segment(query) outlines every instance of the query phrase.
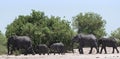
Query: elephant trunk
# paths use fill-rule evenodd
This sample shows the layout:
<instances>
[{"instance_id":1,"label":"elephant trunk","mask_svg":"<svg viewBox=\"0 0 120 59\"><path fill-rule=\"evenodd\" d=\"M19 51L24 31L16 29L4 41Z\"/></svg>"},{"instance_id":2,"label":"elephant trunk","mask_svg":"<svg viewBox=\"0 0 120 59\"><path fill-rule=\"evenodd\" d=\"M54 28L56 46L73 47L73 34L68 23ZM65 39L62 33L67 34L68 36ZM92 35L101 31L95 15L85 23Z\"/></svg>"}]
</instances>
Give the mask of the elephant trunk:
<instances>
[{"instance_id":1,"label":"elephant trunk","mask_svg":"<svg viewBox=\"0 0 120 59\"><path fill-rule=\"evenodd\" d=\"M97 41L98 45L98 53L100 49L99 48L101 44L102 40L99 40Z\"/></svg>"},{"instance_id":2,"label":"elephant trunk","mask_svg":"<svg viewBox=\"0 0 120 59\"><path fill-rule=\"evenodd\" d=\"M30 47L26 50L29 51L31 53L33 54L31 55L35 55L35 52L32 45L30 45Z\"/></svg>"}]
</instances>

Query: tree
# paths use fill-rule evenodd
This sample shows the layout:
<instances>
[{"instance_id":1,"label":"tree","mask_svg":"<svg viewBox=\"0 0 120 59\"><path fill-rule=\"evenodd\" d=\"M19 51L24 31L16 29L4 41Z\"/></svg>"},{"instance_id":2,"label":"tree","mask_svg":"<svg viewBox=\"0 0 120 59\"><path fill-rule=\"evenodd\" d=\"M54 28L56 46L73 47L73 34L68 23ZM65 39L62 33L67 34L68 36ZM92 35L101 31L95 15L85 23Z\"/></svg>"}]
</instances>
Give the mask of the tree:
<instances>
[{"instance_id":1,"label":"tree","mask_svg":"<svg viewBox=\"0 0 120 59\"><path fill-rule=\"evenodd\" d=\"M7 52L6 45L6 38L1 32L0 30L0 54L5 54Z\"/></svg>"},{"instance_id":2,"label":"tree","mask_svg":"<svg viewBox=\"0 0 120 59\"><path fill-rule=\"evenodd\" d=\"M120 28L117 28L116 30L111 33L110 37L114 37L118 39L120 39Z\"/></svg>"},{"instance_id":3,"label":"tree","mask_svg":"<svg viewBox=\"0 0 120 59\"><path fill-rule=\"evenodd\" d=\"M111 37L116 38L119 46L120 46L120 28L117 28L115 31L111 32L110 38Z\"/></svg>"},{"instance_id":4,"label":"tree","mask_svg":"<svg viewBox=\"0 0 120 59\"><path fill-rule=\"evenodd\" d=\"M19 36L26 35L32 38L32 41L34 45L43 44L47 44L48 46L51 42L55 42L62 41L67 47L70 46L70 41L74 33L70 26L69 27L69 22L65 20L60 18L61 17L50 16L52 17L45 16L44 12L43 12L32 10L32 13L29 15L23 16L25 15L19 15L18 18L15 19L11 24L7 26L6 35L6 37L9 37L15 34Z\"/></svg>"},{"instance_id":5,"label":"tree","mask_svg":"<svg viewBox=\"0 0 120 59\"><path fill-rule=\"evenodd\" d=\"M101 16L98 14L92 12L88 12L86 13L81 13L74 17L73 16L72 24L74 29L77 29L77 33L82 33L89 34L93 34L97 36L98 38L103 36L106 35L105 28L104 27L106 23L105 20L103 20Z\"/></svg>"}]
</instances>

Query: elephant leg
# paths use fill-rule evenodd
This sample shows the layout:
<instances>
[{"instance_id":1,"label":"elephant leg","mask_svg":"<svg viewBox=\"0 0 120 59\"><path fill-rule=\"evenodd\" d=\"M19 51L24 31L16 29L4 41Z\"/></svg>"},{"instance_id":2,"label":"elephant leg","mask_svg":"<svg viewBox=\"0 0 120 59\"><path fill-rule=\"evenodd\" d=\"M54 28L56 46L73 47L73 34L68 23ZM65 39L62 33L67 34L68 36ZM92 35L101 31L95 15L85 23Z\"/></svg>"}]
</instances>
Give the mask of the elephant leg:
<instances>
[{"instance_id":1,"label":"elephant leg","mask_svg":"<svg viewBox=\"0 0 120 59\"><path fill-rule=\"evenodd\" d=\"M65 53L65 47L62 52L64 55Z\"/></svg>"},{"instance_id":2,"label":"elephant leg","mask_svg":"<svg viewBox=\"0 0 120 59\"><path fill-rule=\"evenodd\" d=\"M60 54L64 53L62 51L62 47L59 52Z\"/></svg>"},{"instance_id":3,"label":"elephant leg","mask_svg":"<svg viewBox=\"0 0 120 59\"><path fill-rule=\"evenodd\" d=\"M13 54L13 49L11 49L10 55Z\"/></svg>"},{"instance_id":4,"label":"elephant leg","mask_svg":"<svg viewBox=\"0 0 120 59\"><path fill-rule=\"evenodd\" d=\"M24 52L24 55L27 55L27 52Z\"/></svg>"},{"instance_id":5,"label":"elephant leg","mask_svg":"<svg viewBox=\"0 0 120 59\"><path fill-rule=\"evenodd\" d=\"M57 53L60 54L60 50L58 49L57 48Z\"/></svg>"},{"instance_id":6,"label":"elephant leg","mask_svg":"<svg viewBox=\"0 0 120 59\"><path fill-rule=\"evenodd\" d=\"M9 56L10 54L10 48L8 47L7 46L8 52L7 52Z\"/></svg>"},{"instance_id":7,"label":"elephant leg","mask_svg":"<svg viewBox=\"0 0 120 59\"><path fill-rule=\"evenodd\" d=\"M61 53L59 49L58 52L59 56Z\"/></svg>"},{"instance_id":8,"label":"elephant leg","mask_svg":"<svg viewBox=\"0 0 120 59\"><path fill-rule=\"evenodd\" d=\"M26 48L28 52L29 51L32 55L35 55L35 52L32 46L28 47L30 48Z\"/></svg>"},{"instance_id":9,"label":"elephant leg","mask_svg":"<svg viewBox=\"0 0 120 59\"><path fill-rule=\"evenodd\" d=\"M61 50L61 55L64 55L65 54L65 50L63 46Z\"/></svg>"},{"instance_id":10,"label":"elephant leg","mask_svg":"<svg viewBox=\"0 0 120 59\"><path fill-rule=\"evenodd\" d=\"M13 46L10 51L11 51L10 54L10 55L14 53L12 52L16 50L15 49Z\"/></svg>"},{"instance_id":11,"label":"elephant leg","mask_svg":"<svg viewBox=\"0 0 120 59\"><path fill-rule=\"evenodd\" d=\"M119 51L116 46L115 48L117 52L118 54L119 52Z\"/></svg>"},{"instance_id":12,"label":"elephant leg","mask_svg":"<svg viewBox=\"0 0 120 59\"><path fill-rule=\"evenodd\" d=\"M115 46L114 48L113 46L113 50L112 53L114 53Z\"/></svg>"},{"instance_id":13,"label":"elephant leg","mask_svg":"<svg viewBox=\"0 0 120 59\"><path fill-rule=\"evenodd\" d=\"M80 48L79 50L79 53L82 54L83 54L83 52Z\"/></svg>"},{"instance_id":14,"label":"elephant leg","mask_svg":"<svg viewBox=\"0 0 120 59\"><path fill-rule=\"evenodd\" d=\"M95 41L94 47L96 50L96 54L99 53L99 46L97 42Z\"/></svg>"},{"instance_id":15,"label":"elephant leg","mask_svg":"<svg viewBox=\"0 0 120 59\"><path fill-rule=\"evenodd\" d=\"M43 54L44 55L45 55L44 51Z\"/></svg>"},{"instance_id":16,"label":"elephant leg","mask_svg":"<svg viewBox=\"0 0 120 59\"><path fill-rule=\"evenodd\" d=\"M79 53L81 54L85 54L83 52L83 47L80 47L79 49Z\"/></svg>"},{"instance_id":17,"label":"elephant leg","mask_svg":"<svg viewBox=\"0 0 120 59\"><path fill-rule=\"evenodd\" d=\"M62 48L59 49L59 54L62 54Z\"/></svg>"},{"instance_id":18,"label":"elephant leg","mask_svg":"<svg viewBox=\"0 0 120 59\"><path fill-rule=\"evenodd\" d=\"M99 49L96 45L95 48L97 52L95 53L99 53Z\"/></svg>"},{"instance_id":19,"label":"elephant leg","mask_svg":"<svg viewBox=\"0 0 120 59\"><path fill-rule=\"evenodd\" d=\"M65 54L65 47L63 47L62 50L62 54Z\"/></svg>"},{"instance_id":20,"label":"elephant leg","mask_svg":"<svg viewBox=\"0 0 120 59\"><path fill-rule=\"evenodd\" d=\"M24 54L25 55L27 55L28 51L27 53L27 49L25 49Z\"/></svg>"},{"instance_id":21,"label":"elephant leg","mask_svg":"<svg viewBox=\"0 0 120 59\"><path fill-rule=\"evenodd\" d=\"M41 51L39 51L39 55L41 55Z\"/></svg>"},{"instance_id":22,"label":"elephant leg","mask_svg":"<svg viewBox=\"0 0 120 59\"><path fill-rule=\"evenodd\" d=\"M81 50L80 47L78 51L79 51L80 54Z\"/></svg>"},{"instance_id":23,"label":"elephant leg","mask_svg":"<svg viewBox=\"0 0 120 59\"><path fill-rule=\"evenodd\" d=\"M107 54L106 47L104 47L105 54Z\"/></svg>"},{"instance_id":24,"label":"elephant leg","mask_svg":"<svg viewBox=\"0 0 120 59\"><path fill-rule=\"evenodd\" d=\"M49 52L47 52L47 55L49 55Z\"/></svg>"},{"instance_id":25,"label":"elephant leg","mask_svg":"<svg viewBox=\"0 0 120 59\"><path fill-rule=\"evenodd\" d=\"M92 46L89 52L90 55L92 52L93 47Z\"/></svg>"},{"instance_id":26,"label":"elephant leg","mask_svg":"<svg viewBox=\"0 0 120 59\"><path fill-rule=\"evenodd\" d=\"M8 51L8 55L14 54L13 53L13 49L10 49L9 47Z\"/></svg>"},{"instance_id":27,"label":"elephant leg","mask_svg":"<svg viewBox=\"0 0 120 59\"><path fill-rule=\"evenodd\" d=\"M82 47L81 50L81 54L84 54L83 49Z\"/></svg>"},{"instance_id":28,"label":"elephant leg","mask_svg":"<svg viewBox=\"0 0 120 59\"><path fill-rule=\"evenodd\" d=\"M54 56L55 54L55 50L53 50Z\"/></svg>"},{"instance_id":29,"label":"elephant leg","mask_svg":"<svg viewBox=\"0 0 120 59\"><path fill-rule=\"evenodd\" d=\"M35 55L35 52L32 47L32 55Z\"/></svg>"},{"instance_id":30,"label":"elephant leg","mask_svg":"<svg viewBox=\"0 0 120 59\"><path fill-rule=\"evenodd\" d=\"M101 47L100 54L102 53L103 47Z\"/></svg>"},{"instance_id":31,"label":"elephant leg","mask_svg":"<svg viewBox=\"0 0 120 59\"><path fill-rule=\"evenodd\" d=\"M38 54L41 55L41 53Z\"/></svg>"}]
</instances>

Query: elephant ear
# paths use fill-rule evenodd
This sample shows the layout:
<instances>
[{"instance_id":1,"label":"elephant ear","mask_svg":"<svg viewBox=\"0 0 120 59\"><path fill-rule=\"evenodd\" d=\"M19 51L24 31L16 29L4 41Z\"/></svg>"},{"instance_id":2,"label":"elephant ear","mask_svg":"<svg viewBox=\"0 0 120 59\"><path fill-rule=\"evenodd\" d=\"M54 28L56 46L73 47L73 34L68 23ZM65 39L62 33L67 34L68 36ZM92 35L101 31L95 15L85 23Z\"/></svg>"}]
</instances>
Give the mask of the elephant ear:
<instances>
[{"instance_id":1,"label":"elephant ear","mask_svg":"<svg viewBox=\"0 0 120 59\"><path fill-rule=\"evenodd\" d=\"M101 44L103 40L103 38L99 38L101 39L98 39L98 43Z\"/></svg>"},{"instance_id":2,"label":"elephant ear","mask_svg":"<svg viewBox=\"0 0 120 59\"><path fill-rule=\"evenodd\" d=\"M79 36L78 34L75 38L78 43L81 38L80 34Z\"/></svg>"},{"instance_id":3,"label":"elephant ear","mask_svg":"<svg viewBox=\"0 0 120 59\"><path fill-rule=\"evenodd\" d=\"M15 40L17 37L16 35L13 35L11 38Z\"/></svg>"}]
</instances>

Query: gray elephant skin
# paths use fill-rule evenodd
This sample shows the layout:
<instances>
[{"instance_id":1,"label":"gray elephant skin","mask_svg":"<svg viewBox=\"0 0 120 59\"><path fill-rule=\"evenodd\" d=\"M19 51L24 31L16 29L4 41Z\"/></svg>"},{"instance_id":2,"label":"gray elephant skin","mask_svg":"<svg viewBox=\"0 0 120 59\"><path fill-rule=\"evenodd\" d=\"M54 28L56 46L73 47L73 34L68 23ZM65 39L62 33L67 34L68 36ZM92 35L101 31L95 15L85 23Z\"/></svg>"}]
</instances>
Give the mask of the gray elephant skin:
<instances>
[{"instance_id":1,"label":"gray elephant skin","mask_svg":"<svg viewBox=\"0 0 120 59\"><path fill-rule=\"evenodd\" d=\"M54 53L55 56L55 53L61 54L65 54L65 47L63 43L61 42L59 43L54 43L50 46L50 50Z\"/></svg>"},{"instance_id":2,"label":"gray elephant skin","mask_svg":"<svg viewBox=\"0 0 120 59\"><path fill-rule=\"evenodd\" d=\"M95 36L96 35L90 34L86 34L88 35L81 33L79 34L78 34L72 38L72 48L74 44L74 42L80 43L79 44L79 52L80 54L84 54L83 49L84 46L90 46L91 48L89 52L90 55L92 52L93 46L96 50L98 54L99 52L98 47L97 40Z\"/></svg>"},{"instance_id":3,"label":"gray elephant skin","mask_svg":"<svg viewBox=\"0 0 120 59\"><path fill-rule=\"evenodd\" d=\"M40 44L36 46L36 51L39 55L44 54L42 55L48 54L49 56L49 49L47 45L45 44Z\"/></svg>"},{"instance_id":4,"label":"gray elephant skin","mask_svg":"<svg viewBox=\"0 0 120 59\"><path fill-rule=\"evenodd\" d=\"M98 46L102 45L101 46L100 54L101 53L102 53L103 48L105 52L107 55L106 47L112 47L113 49L112 53L114 53L115 48L118 54L119 52L119 50L117 48L117 42L115 38L101 38L99 39L98 40Z\"/></svg>"},{"instance_id":5,"label":"gray elephant skin","mask_svg":"<svg viewBox=\"0 0 120 59\"><path fill-rule=\"evenodd\" d=\"M8 38L7 47L8 51L8 55L13 54L13 51L17 50L24 49L24 55L28 55L26 54L30 53L34 54L34 51L33 51L31 39L27 36L12 36Z\"/></svg>"}]
</instances>

